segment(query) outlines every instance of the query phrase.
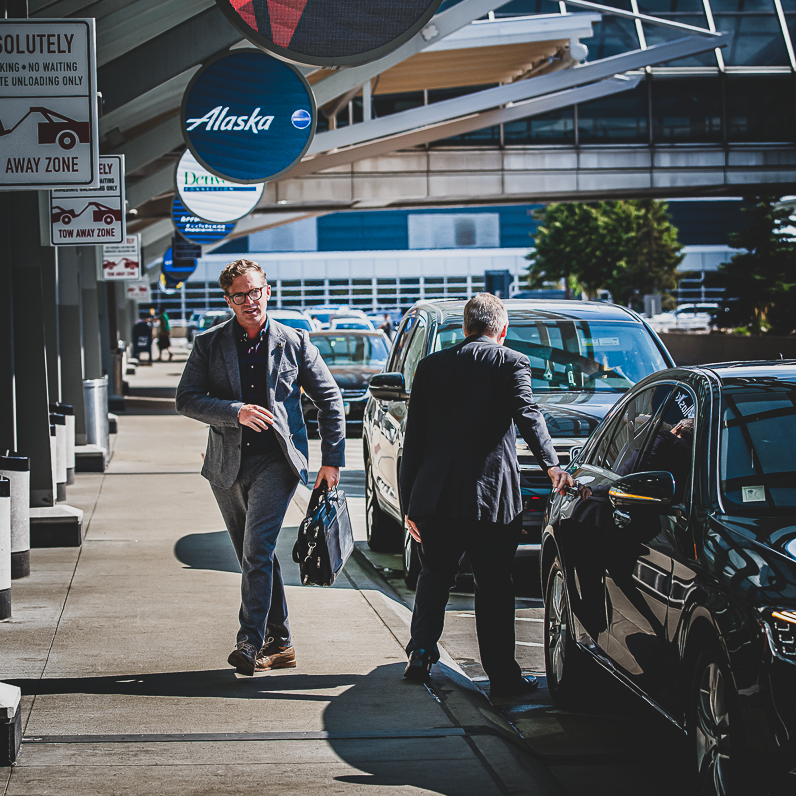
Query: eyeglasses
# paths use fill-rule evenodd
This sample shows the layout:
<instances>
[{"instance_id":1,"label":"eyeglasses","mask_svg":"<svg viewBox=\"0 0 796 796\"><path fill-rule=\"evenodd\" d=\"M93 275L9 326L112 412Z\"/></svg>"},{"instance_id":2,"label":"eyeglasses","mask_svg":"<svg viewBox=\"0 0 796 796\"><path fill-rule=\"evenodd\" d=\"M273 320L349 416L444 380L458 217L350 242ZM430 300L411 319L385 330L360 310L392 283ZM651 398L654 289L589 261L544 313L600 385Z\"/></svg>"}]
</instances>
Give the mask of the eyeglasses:
<instances>
[{"instance_id":1,"label":"eyeglasses","mask_svg":"<svg viewBox=\"0 0 796 796\"><path fill-rule=\"evenodd\" d=\"M227 298L237 305L243 305L246 301L247 297L255 302L261 299L265 286L261 287L255 288L247 292L244 292L228 295Z\"/></svg>"}]
</instances>

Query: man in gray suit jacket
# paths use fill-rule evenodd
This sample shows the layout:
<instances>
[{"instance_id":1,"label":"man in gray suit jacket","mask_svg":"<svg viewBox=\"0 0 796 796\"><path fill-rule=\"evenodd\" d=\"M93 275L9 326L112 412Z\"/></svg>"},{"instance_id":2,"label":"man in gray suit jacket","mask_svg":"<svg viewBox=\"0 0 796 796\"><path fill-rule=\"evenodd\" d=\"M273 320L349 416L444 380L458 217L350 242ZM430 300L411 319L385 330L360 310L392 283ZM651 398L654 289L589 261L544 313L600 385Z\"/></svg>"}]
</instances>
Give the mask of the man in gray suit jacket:
<instances>
[{"instance_id":1,"label":"man in gray suit jacket","mask_svg":"<svg viewBox=\"0 0 796 796\"><path fill-rule=\"evenodd\" d=\"M218 280L234 318L197 336L176 393L177 412L209 425L209 436L202 474L209 480L242 569L242 595L237 643L228 660L240 674L253 675L255 671L296 667L289 626L286 600L279 562L274 552L278 533L299 481L307 484L309 448L301 404L302 389L317 406L323 461L315 482L316 488L325 480L330 489L339 482L339 468L344 465L345 421L341 392L306 331L290 328L267 318L266 307L272 291L260 266L250 260L238 260L225 267Z\"/></svg>"},{"instance_id":2,"label":"man in gray suit jacket","mask_svg":"<svg viewBox=\"0 0 796 796\"><path fill-rule=\"evenodd\" d=\"M471 299L464 308L464 342L422 359L414 376L406 426L400 480L400 495L411 534L420 544L421 572L417 586L405 678L423 680L428 676L432 664L440 659L437 644L443 630L446 603L463 554L467 552L474 572L476 628L482 663L489 678L491 696L507 696L524 693L538 686L535 677L523 677L515 659L514 600L511 567L521 533L522 499L515 441L515 423L542 468L548 473L555 490L574 485L571 476L561 469L546 424L532 396L529 358L502 345L508 330L508 315L500 299L484 292Z\"/></svg>"}]
</instances>

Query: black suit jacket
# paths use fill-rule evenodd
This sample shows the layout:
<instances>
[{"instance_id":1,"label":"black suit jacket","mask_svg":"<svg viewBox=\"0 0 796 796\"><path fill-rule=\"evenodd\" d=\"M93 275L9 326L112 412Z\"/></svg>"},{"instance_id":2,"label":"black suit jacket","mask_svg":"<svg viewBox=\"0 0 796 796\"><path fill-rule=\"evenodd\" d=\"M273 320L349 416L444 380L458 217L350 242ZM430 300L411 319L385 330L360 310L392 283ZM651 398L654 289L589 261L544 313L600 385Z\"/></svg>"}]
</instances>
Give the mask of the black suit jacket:
<instances>
[{"instance_id":1,"label":"black suit jacket","mask_svg":"<svg viewBox=\"0 0 796 796\"><path fill-rule=\"evenodd\" d=\"M471 336L452 348L431 354L419 363L411 389L400 475L401 503L410 519L429 516L508 523L522 512L519 468L516 453L515 423L539 463L545 470L559 463L543 417L532 396L530 363L526 357L483 336Z\"/></svg>"}]
</instances>

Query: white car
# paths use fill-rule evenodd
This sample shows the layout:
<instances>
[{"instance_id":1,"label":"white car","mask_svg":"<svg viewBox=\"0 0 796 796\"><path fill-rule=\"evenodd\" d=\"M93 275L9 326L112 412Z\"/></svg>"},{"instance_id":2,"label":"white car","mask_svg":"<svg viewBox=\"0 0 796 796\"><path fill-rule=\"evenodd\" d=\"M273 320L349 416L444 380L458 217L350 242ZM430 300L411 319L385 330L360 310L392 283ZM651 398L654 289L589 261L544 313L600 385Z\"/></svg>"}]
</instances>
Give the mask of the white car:
<instances>
[{"instance_id":1,"label":"white car","mask_svg":"<svg viewBox=\"0 0 796 796\"><path fill-rule=\"evenodd\" d=\"M671 312L666 312L655 315L649 319L649 324L656 332L705 330L710 328L713 316L718 310L718 303L690 303L681 305Z\"/></svg>"},{"instance_id":2,"label":"white car","mask_svg":"<svg viewBox=\"0 0 796 796\"><path fill-rule=\"evenodd\" d=\"M268 316L281 323L290 327L303 329L309 331L315 331L319 326L308 314L298 310L282 309L268 309Z\"/></svg>"}]
</instances>

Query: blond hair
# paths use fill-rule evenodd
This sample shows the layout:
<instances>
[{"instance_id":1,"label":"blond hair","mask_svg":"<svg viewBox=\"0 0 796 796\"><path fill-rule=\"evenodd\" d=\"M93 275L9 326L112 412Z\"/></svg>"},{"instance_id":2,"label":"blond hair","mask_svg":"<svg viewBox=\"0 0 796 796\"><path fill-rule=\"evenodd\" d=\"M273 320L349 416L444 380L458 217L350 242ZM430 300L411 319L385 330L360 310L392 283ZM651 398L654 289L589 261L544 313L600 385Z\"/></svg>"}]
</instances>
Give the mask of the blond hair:
<instances>
[{"instance_id":1,"label":"blond hair","mask_svg":"<svg viewBox=\"0 0 796 796\"><path fill-rule=\"evenodd\" d=\"M225 266L219 277L219 284L225 294L236 278L249 271L260 272L267 283L267 278L265 273L259 264L253 261L245 259L239 259Z\"/></svg>"}]
</instances>

